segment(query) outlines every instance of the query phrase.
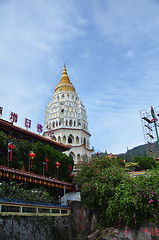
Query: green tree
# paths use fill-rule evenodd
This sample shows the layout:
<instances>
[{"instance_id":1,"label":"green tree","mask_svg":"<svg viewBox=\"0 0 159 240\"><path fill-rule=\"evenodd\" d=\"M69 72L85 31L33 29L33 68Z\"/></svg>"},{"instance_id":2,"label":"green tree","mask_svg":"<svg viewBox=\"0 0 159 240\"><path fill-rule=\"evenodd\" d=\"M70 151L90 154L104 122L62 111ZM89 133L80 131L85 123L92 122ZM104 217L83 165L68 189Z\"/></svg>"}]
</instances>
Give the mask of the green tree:
<instances>
[{"instance_id":1,"label":"green tree","mask_svg":"<svg viewBox=\"0 0 159 240\"><path fill-rule=\"evenodd\" d=\"M145 170L149 169L156 168L156 162L152 157L140 156L135 156L134 162L139 164L140 168L140 170Z\"/></svg>"},{"instance_id":2,"label":"green tree","mask_svg":"<svg viewBox=\"0 0 159 240\"><path fill-rule=\"evenodd\" d=\"M45 158L47 157L49 159L47 176L57 177L53 174L55 173L56 175L55 162L59 161L61 165L60 166L58 172L59 170L59 179L67 181L71 181L70 177L69 176L69 166L70 164L73 168L74 163L72 157L67 156L65 153L63 153L48 145L46 145L40 142L31 143L30 141L26 140L16 141L18 140L12 140L13 144L15 145L15 149L13 150L12 157L12 161L9 162L9 166L13 168L21 169L23 165L27 171L29 168L29 152L33 150L36 155L36 156L33 160L32 170L37 174L42 175L43 173L43 162L45 162ZM0 132L0 165L7 165L7 155L8 157L7 149L8 141L11 141L4 134L3 132Z\"/></svg>"},{"instance_id":3,"label":"green tree","mask_svg":"<svg viewBox=\"0 0 159 240\"><path fill-rule=\"evenodd\" d=\"M125 172L125 168L123 168L123 160L119 159L109 158L103 157L99 157L81 165L81 169L77 178L77 182L81 187L81 194L82 202L95 211L99 218L101 223L107 226L118 225L125 225L123 224L132 225L139 224L141 221L148 220L158 223L159 202L159 175L158 171L151 170L151 172L146 172L145 176L140 176L135 178L131 178L129 174Z\"/></svg>"},{"instance_id":4,"label":"green tree","mask_svg":"<svg viewBox=\"0 0 159 240\"><path fill-rule=\"evenodd\" d=\"M5 165L7 161L7 138L3 132L1 130L0 133L0 165Z\"/></svg>"},{"instance_id":5,"label":"green tree","mask_svg":"<svg viewBox=\"0 0 159 240\"><path fill-rule=\"evenodd\" d=\"M140 176L136 178L130 178L121 182L121 184L116 187L114 197L110 199L109 198L108 207L106 211L106 215L107 221L109 225L114 225L118 224L120 225L124 224L131 225L138 225L142 222L147 220L152 222L159 223L158 213L159 211L159 203L158 205L159 197L159 176L158 172L151 172L151 173L144 176Z\"/></svg>"},{"instance_id":6,"label":"green tree","mask_svg":"<svg viewBox=\"0 0 159 240\"><path fill-rule=\"evenodd\" d=\"M120 183L125 177L124 163L122 159L118 158L117 159L113 158L103 157L98 157L94 159L93 159L89 162L83 163L80 171L77 178L77 183L81 185L81 197L84 204L85 204L92 209L94 209L98 215L101 221L105 221L106 220L105 215L106 217L106 210L108 207L108 203L109 199L114 197L115 192L115 187L120 184Z\"/></svg>"}]
</instances>

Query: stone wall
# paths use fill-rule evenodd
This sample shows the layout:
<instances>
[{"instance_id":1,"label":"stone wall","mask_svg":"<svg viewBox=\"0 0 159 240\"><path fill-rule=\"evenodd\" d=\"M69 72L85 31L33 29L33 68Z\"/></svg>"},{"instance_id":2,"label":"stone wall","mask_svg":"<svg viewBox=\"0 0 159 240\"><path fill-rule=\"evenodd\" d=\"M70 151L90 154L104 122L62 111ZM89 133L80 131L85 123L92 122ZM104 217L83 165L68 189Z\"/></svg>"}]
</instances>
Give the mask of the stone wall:
<instances>
[{"instance_id":1,"label":"stone wall","mask_svg":"<svg viewBox=\"0 0 159 240\"><path fill-rule=\"evenodd\" d=\"M70 221L69 217L37 217L27 217L11 216L9 217L0 217L0 240L72 240L71 234Z\"/></svg>"},{"instance_id":2,"label":"stone wall","mask_svg":"<svg viewBox=\"0 0 159 240\"><path fill-rule=\"evenodd\" d=\"M89 209L84 207L80 202L79 202L74 201L69 204L72 209L71 216L71 225L73 240L77 240L75 239L82 240L87 239L87 235L96 230L97 224L97 218L95 214L90 210Z\"/></svg>"},{"instance_id":3,"label":"stone wall","mask_svg":"<svg viewBox=\"0 0 159 240\"><path fill-rule=\"evenodd\" d=\"M133 227L129 228L127 226L119 228L118 227L114 228L115 227L109 228L104 229L106 230L101 231L97 230L89 235L87 236L87 240L97 240L95 239L102 240L126 240L124 239L131 240L158 240L159 238L159 226L156 225L152 223L146 222L144 223L142 223L141 226L137 227Z\"/></svg>"},{"instance_id":4,"label":"stone wall","mask_svg":"<svg viewBox=\"0 0 159 240\"><path fill-rule=\"evenodd\" d=\"M93 212L86 208L79 202L70 202L70 205L72 208L71 216L67 217L22 217L16 216L0 217L0 240L97 240L125 240L123 239L132 240L159 240L159 226L155 225L156 224L145 222L140 225L142 226L129 228L125 226L120 228L116 227L108 228L102 231L97 230L97 216Z\"/></svg>"}]
</instances>

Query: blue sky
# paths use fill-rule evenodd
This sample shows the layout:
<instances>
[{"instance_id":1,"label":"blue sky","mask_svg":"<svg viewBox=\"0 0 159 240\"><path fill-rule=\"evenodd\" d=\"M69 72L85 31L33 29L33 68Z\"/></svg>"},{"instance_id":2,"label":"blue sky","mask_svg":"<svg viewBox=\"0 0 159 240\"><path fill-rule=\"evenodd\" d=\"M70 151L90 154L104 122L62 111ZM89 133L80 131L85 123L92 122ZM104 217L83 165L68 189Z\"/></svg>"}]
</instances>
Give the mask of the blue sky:
<instances>
[{"instance_id":1,"label":"blue sky","mask_svg":"<svg viewBox=\"0 0 159 240\"><path fill-rule=\"evenodd\" d=\"M98 151L106 151L116 153L120 153L144 143L144 139L140 115L140 110L145 109L150 110L151 105L157 108L159 97L159 6L159 1L155 0L71 0L64 1L60 0L29 0L25 1L17 0L0 0L0 104L3 108L3 118L9 120L10 110L19 115L17 126L24 127L24 118L32 119L32 126L31 131L36 131L37 122L43 125L46 105L50 101L55 88L61 77L64 63L65 63L69 77L87 110L89 129L91 135L91 145Z\"/></svg>"}]
</instances>

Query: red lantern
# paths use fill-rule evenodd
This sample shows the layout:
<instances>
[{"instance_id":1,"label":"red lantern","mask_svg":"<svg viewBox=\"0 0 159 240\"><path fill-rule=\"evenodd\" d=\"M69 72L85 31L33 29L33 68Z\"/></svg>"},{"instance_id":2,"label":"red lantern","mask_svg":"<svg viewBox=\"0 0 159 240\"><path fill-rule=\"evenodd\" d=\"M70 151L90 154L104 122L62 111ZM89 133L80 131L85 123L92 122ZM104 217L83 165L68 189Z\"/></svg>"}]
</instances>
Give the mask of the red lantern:
<instances>
[{"instance_id":1,"label":"red lantern","mask_svg":"<svg viewBox=\"0 0 159 240\"><path fill-rule=\"evenodd\" d=\"M60 167L61 164L57 161L55 164L55 165L57 168Z\"/></svg>"},{"instance_id":2,"label":"red lantern","mask_svg":"<svg viewBox=\"0 0 159 240\"><path fill-rule=\"evenodd\" d=\"M32 161L36 156L37 155L33 152L32 151L29 155L29 156L31 159L31 169L32 167Z\"/></svg>"},{"instance_id":3,"label":"red lantern","mask_svg":"<svg viewBox=\"0 0 159 240\"><path fill-rule=\"evenodd\" d=\"M57 180L58 178L58 168L59 168L61 164L57 161L55 164L55 165L57 168Z\"/></svg>"},{"instance_id":4,"label":"red lantern","mask_svg":"<svg viewBox=\"0 0 159 240\"><path fill-rule=\"evenodd\" d=\"M71 180L71 175L72 167L70 164L69 168L70 174L70 178Z\"/></svg>"},{"instance_id":5,"label":"red lantern","mask_svg":"<svg viewBox=\"0 0 159 240\"><path fill-rule=\"evenodd\" d=\"M46 164L46 173L47 171L48 166L47 165L49 161L49 160L46 156L45 160Z\"/></svg>"},{"instance_id":6,"label":"red lantern","mask_svg":"<svg viewBox=\"0 0 159 240\"><path fill-rule=\"evenodd\" d=\"M15 147L12 143L12 142L8 144L8 148L10 149L10 161L12 161L12 150L16 148Z\"/></svg>"},{"instance_id":7,"label":"red lantern","mask_svg":"<svg viewBox=\"0 0 159 240\"><path fill-rule=\"evenodd\" d=\"M69 169L71 172L72 170L72 166L70 164Z\"/></svg>"}]
</instances>

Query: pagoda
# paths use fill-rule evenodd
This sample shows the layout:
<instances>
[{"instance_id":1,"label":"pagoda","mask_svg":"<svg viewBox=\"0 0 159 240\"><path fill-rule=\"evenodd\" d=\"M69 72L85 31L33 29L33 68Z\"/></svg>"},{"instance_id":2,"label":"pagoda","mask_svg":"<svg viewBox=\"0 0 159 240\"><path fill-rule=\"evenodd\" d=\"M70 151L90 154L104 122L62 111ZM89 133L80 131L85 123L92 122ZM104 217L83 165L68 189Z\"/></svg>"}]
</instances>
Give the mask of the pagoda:
<instances>
[{"instance_id":1,"label":"pagoda","mask_svg":"<svg viewBox=\"0 0 159 240\"><path fill-rule=\"evenodd\" d=\"M72 156L75 164L79 163L85 159L90 158L92 151L90 148L90 138L91 134L89 133L88 128L87 114L86 109L82 102L79 98L74 87L69 78L65 65L64 66L62 76L60 81L55 88L55 92L53 93L51 102L47 104L45 115L44 132L44 136L49 137L61 143L71 145L71 149L65 152L67 155Z\"/></svg>"}]
</instances>

